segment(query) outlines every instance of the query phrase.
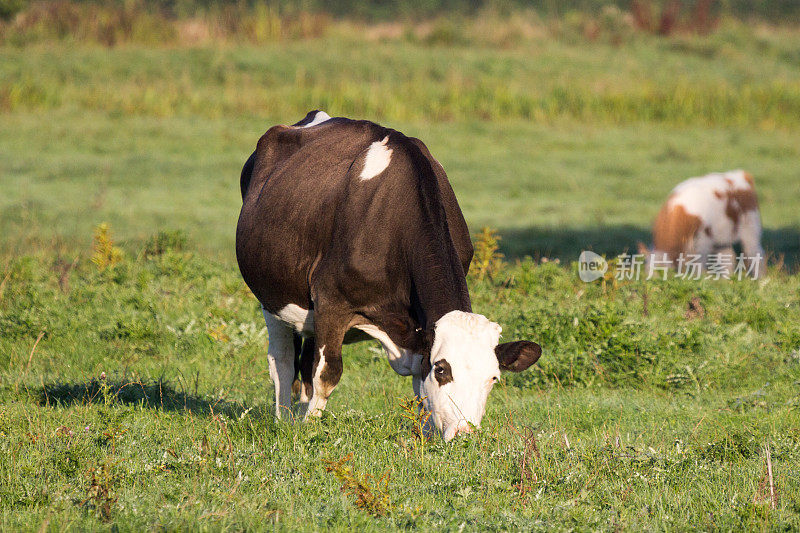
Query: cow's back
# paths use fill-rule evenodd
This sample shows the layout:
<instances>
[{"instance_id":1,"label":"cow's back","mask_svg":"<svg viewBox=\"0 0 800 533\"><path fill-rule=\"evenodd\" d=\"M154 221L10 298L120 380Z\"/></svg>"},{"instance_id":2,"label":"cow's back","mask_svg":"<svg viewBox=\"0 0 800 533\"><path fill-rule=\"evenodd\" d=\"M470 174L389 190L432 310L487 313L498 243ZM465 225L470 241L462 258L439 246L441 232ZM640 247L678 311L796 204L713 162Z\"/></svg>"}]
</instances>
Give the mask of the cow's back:
<instances>
[{"instance_id":1,"label":"cow's back","mask_svg":"<svg viewBox=\"0 0 800 533\"><path fill-rule=\"evenodd\" d=\"M334 123L307 128L287 126L275 126L262 136L255 151L242 171L243 204L237 228L237 259L244 279L264 307L279 306L286 300L308 308L310 304L306 278L320 252L320 246L331 233L336 208L341 201L346 173L350 163L360 151L369 133L368 129L347 127L349 142L342 142L341 136L316 130L341 130L340 126ZM251 168L250 178L244 177L248 164ZM271 287L281 287L280 295Z\"/></svg>"},{"instance_id":2,"label":"cow's back","mask_svg":"<svg viewBox=\"0 0 800 533\"><path fill-rule=\"evenodd\" d=\"M414 175L409 174L407 150L416 150L415 154L431 159L431 168L437 165L422 143L370 122L335 118L311 127L276 126L263 135L242 172L243 205L237 229L237 257L243 278L267 310L276 311L288 303L294 303L306 309L312 307L310 289L312 274L326 258L342 264L345 269L351 261L367 264L378 272L387 268L401 268L404 253L399 242L392 242L408 223L403 213L412 212L415 206L398 207L398 200L413 204L418 201ZM464 220L443 170L436 169L429 177L438 188L438 199L448 218L452 240L463 265L467 268L472 255L472 248ZM393 145L391 161L385 173L365 179L363 167L371 146L389 142Z\"/></svg>"}]
</instances>

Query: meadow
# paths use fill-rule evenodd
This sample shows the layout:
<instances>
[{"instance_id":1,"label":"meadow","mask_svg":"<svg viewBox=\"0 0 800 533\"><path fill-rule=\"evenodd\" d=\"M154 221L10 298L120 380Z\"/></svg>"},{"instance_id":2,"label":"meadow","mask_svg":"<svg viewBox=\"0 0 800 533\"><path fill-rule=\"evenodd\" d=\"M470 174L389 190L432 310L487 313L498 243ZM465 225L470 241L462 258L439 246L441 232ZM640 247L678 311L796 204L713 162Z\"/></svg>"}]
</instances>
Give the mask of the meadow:
<instances>
[{"instance_id":1,"label":"meadow","mask_svg":"<svg viewBox=\"0 0 800 533\"><path fill-rule=\"evenodd\" d=\"M458 530L797 530L800 526L800 191L800 33L795 28L726 22L713 35L631 36L622 44L565 34L506 40L371 38L365 28L338 26L320 38L270 42L156 46L130 43L113 48L66 40L0 45L0 530L378 530L407 528ZM447 171L471 229L497 228L506 263L486 277L469 277L475 310L502 324L505 337L537 340L545 352L534 370L504 377L492 393L481 431L448 444L421 438L407 409L411 382L393 374L375 342L345 348L345 372L322 420L302 426L272 420L273 395L265 358L267 337L257 304L240 279L232 253L239 206L238 171L259 137L272 124L294 122L315 107L334 114L370 118L423 139ZM649 239L649 224L672 186L688 176L742 167L756 177L771 267L761 281L579 281L575 259L584 248L615 256Z\"/></svg>"}]
</instances>

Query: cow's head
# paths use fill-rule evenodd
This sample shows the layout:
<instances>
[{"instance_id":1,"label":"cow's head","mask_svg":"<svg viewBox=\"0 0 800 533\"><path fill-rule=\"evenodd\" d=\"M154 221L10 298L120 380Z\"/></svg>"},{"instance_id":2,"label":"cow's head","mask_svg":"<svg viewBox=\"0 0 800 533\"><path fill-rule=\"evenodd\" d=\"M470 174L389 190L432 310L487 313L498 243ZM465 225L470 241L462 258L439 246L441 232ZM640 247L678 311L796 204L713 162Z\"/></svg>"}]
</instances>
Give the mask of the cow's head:
<instances>
[{"instance_id":1,"label":"cow's head","mask_svg":"<svg viewBox=\"0 0 800 533\"><path fill-rule=\"evenodd\" d=\"M520 373L536 362L542 353L539 344L527 341L520 341L498 344L502 327L481 315L459 311L450 311L436 322L430 356L422 359L418 394L423 400L424 407L430 413L432 422L447 442L458 434L469 432L472 424L478 427L484 414L488 396L494 384L499 378L501 369Z\"/></svg>"}]
</instances>

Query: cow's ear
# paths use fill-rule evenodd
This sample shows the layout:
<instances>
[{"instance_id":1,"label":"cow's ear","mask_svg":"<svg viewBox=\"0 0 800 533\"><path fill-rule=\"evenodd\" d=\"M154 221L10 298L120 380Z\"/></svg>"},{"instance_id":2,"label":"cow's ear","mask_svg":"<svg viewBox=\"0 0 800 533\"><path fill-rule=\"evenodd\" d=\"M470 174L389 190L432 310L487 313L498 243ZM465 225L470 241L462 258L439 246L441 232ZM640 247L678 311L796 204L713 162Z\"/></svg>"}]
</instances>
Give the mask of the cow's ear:
<instances>
[{"instance_id":1,"label":"cow's ear","mask_svg":"<svg viewBox=\"0 0 800 533\"><path fill-rule=\"evenodd\" d=\"M542 352L540 345L534 342L526 341L515 341L497 345L495 351L501 370L516 372L524 371L538 360Z\"/></svg>"}]
</instances>

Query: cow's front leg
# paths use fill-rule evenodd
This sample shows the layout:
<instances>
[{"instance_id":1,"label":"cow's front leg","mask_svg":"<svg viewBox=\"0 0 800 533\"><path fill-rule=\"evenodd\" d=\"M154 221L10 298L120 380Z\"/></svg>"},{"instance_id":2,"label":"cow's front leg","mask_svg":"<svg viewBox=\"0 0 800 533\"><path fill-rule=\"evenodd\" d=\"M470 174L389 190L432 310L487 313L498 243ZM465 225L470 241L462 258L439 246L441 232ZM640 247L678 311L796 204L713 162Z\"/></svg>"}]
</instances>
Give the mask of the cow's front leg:
<instances>
[{"instance_id":1,"label":"cow's front leg","mask_svg":"<svg viewBox=\"0 0 800 533\"><path fill-rule=\"evenodd\" d=\"M308 406L306 417L319 417L326 406L329 397L340 380L343 369L341 353L343 339L348 323L340 318L326 317L324 312L321 310L315 314L315 349L312 373L313 391Z\"/></svg>"},{"instance_id":2,"label":"cow's front leg","mask_svg":"<svg viewBox=\"0 0 800 533\"><path fill-rule=\"evenodd\" d=\"M276 417L280 419L284 417L291 418L291 389L295 374L295 346L293 329L264 310L263 312L268 332L268 357L270 376L274 384L275 392Z\"/></svg>"},{"instance_id":3,"label":"cow's front leg","mask_svg":"<svg viewBox=\"0 0 800 533\"><path fill-rule=\"evenodd\" d=\"M304 338L300 359L300 376L301 378L298 415L304 415L308 412L308 408L313 392L314 363L316 358L316 345L314 337Z\"/></svg>"}]
</instances>

